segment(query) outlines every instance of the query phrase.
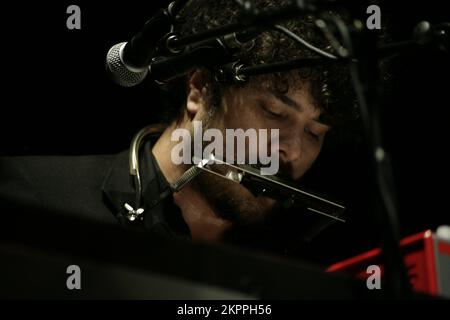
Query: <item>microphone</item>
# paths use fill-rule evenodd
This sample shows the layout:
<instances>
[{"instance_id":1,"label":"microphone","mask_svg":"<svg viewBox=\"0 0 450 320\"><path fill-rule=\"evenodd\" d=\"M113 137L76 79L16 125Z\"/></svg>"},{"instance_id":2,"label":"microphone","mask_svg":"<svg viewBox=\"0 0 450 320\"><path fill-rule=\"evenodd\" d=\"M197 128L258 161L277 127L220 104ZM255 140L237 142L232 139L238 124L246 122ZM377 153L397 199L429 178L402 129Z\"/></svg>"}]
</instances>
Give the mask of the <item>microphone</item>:
<instances>
[{"instance_id":1,"label":"microphone","mask_svg":"<svg viewBox=\"0 0 450 320\"><path fill-rule=\"evenodd\" d=\"M128 42L122 42L111 47L107 54L106 61L106 65L107 71L114 82L125 87L132 87L142 82L148 73L148 67L152 59L156 55L157 49L157 45L163 37L171 31L174 19L187 0L178 0L171 3L167 9L161 9L149 20L145 24L141 31Z\"/></svg>"},{"instance_id":2,"label":"microphone","mask_svg":"<svg viewBox=\"0 0 450 320\"><path fill-rule=\"evenodd\" d=\"M171 44L176 42L177 36L172 33L176 15L188 0L177 0L169 5L168 9L161 9L145 24L141 31L128 42L122 42L111 47L107 54L106 61L107 72L112 80L121 86L130 87L140 84L150 73L155 82L161 84L172 79L186 74L194 67L216 67L232 62L233 54L262 32L263 28L250 28L244 31L233 33L220 37L211 38L190 44L172 48ZM170 56L162 56L161 52L170 52Z\"/></svg>"}]
</instances>

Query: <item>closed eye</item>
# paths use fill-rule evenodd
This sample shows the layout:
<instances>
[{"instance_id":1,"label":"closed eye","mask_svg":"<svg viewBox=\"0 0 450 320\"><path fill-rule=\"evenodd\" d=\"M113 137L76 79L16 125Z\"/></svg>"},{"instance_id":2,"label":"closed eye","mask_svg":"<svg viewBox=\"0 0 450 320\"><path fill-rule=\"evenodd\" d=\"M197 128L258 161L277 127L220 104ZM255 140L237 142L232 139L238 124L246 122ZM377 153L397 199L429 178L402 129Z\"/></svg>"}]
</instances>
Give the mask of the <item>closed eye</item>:
<instances>
[{"instance_id":1,"label":"closed eye","mask_svg":"<svg viewBox=\"0 0 450 320\"><path fill-rule=\"evenodd\" d=\"M311 137L315 140L318 141L320 141L321 135L315 133L311 130L307 128L305 128L305 132Z\"/></svg>"},{"instance_id":2,"label":"closed eye","mask_svg":"<svg viewBox=\"0 0 450 320\"><path fill-rule=\"evenodd\" d=\"M280 119L284 117L284 114L282 112L278 112L274 111L269 108L264 104L261 104L261 108L263 109L265 113L271 117L276 119Z\"/></svg>"},{"instance_id":3,"label":"closed eye","mask_svg":"<svg viewBox=\"0 0 450 320\"><path fill-rule=\"evenodd\" d=\"M329 130L330 130L330 126L324 124L317 121L313 121L311 124L306 127L305 128L305 132L309 135L316 140L320 142L324 137Z\"/></svg>"}]
</instances>

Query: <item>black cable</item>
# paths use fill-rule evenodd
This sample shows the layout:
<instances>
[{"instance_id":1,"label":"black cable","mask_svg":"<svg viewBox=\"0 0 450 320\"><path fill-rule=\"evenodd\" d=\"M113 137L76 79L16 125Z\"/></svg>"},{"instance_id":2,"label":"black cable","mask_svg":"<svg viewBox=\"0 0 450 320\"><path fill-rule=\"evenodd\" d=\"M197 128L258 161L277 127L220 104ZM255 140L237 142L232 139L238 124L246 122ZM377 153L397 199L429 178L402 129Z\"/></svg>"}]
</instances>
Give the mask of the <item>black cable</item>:
<instances>
[{"instance_id":1,"label":"black cable","mask_svg":"<svg viewBox=\"0 0 450 320\"><path fill-rule=\"evenodd\" d=\"M242 0L234 0L234 2L238 4L240 7L244 8L245 4L246 3Z\"/></svg>"},{"instance_id":2,"label":"black cable","mask_svg":"<svg viewBox=\"0 0 450 320\"><path fill-rule=\"evenodd\" d=\"M169 12L174 19L180 12L189 0L176 0L169 5Z\"/></svg>"},{"instance_id":3,"label":"black cable","mask_svg":"<svg viewBox=\"0 0 450 320\"><path fill-rule=\"evenodd\" d=\"M264 64L248 67L243 67L237 71L239 71L238 76L242 76L244 77L265 74L277 72L289 71L294 69L314 67L326 65L334 63L347 63L347 61L342 59L337 60L333 60L326 58L302 58L300 59L295 59L287 61Z\"/></svg>"},{"instance_id":4,"label":"black cable","mask_svg":"<svg viewBox=\"0 0 450 320\"><path fill-rule=\"evenodd\" d=\"M280 25L275 25L271 27L271 28L276 31L280 32L284 34L298 43L304 47L314 52L323 57L336 60L338 57L323 50L311 44L299 36L288 29Z\"/></svg>"},{"instance_id":5,"label":"black cable","mask_svg":"<svg viewBox=\"0 0 450 320\"><path fill-rule=\"evenodd\" d=\"M307 7L300 5L300 3L296 3L295 5L288 6L275 10L260 10L256 11L246 10L245 6L243 6L243 11L237 22L232 23L195 34L175 39L171 41L171 47L176 48L183 47L198 42L209 39L223 36L237 32L244 31L248 29L257 27L266 28L267 21L278 21L290 19L299 18L303 15L311 13L311 10Z\"/></svg>"}]
</instances>

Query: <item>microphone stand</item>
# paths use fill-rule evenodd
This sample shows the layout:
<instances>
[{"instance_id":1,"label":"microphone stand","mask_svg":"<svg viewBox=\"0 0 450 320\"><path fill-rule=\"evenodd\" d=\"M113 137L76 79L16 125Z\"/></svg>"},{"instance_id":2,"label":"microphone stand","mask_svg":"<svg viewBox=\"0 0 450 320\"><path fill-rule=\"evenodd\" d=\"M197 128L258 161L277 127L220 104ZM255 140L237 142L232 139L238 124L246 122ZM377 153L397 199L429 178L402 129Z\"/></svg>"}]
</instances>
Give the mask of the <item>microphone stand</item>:
<instances>
[{"instance_id":1,"label":"microphone stand","mask_svg":"<svg viewBox=\"0 0 450 320\"><path fill-rule=\"evenodd\" d=\"M372 212L380 232L381 242L385 265L385 276L388 298L407 298L411 296L411 288L399 245L400 237L397 207L394 194L393 178L389 156L383 146L382 135L382 129L380 121L380 109L382 97L382 89L380 85L378 67L378 53L375 34L367 30L363 27L354 29L354 34L351 35L346 26L340 30L347 49L357 55L357 61L351 61L350 70L354 89L357 97L369 152L371 157L371 165L373 169L376 186Z\"/></svg>"}]
</instances>

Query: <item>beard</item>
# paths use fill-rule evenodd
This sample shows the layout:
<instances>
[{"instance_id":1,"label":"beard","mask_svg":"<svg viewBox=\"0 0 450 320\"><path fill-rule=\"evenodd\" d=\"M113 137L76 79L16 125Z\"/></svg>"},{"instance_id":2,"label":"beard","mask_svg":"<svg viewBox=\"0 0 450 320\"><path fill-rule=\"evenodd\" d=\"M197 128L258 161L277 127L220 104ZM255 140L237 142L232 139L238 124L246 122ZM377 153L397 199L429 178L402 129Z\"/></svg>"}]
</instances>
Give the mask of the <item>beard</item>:
<instances>
[{"instance_id":1,"label":"beard","mask_svg":"<svg viewBox=\"0 0 450 320\"><path fill-rule=\"evenodd\" d=\"M253 195L250 191L243 186L235 182L217 176L209 173L203 173L195 180L194 184L205 197L215 213L220 218L226 220L237 226L244 226L263 223L279 211L279 204L273 199L266 197Z\"/></svg>"},{"instance_id":2,"label":"beard","mask_svg":"<svg viewBox=\"0 0 450 320\"><path fill-rule=\"evenodd\" d=\"M192 187L198 190L204 196L208 203L212 208L217 217L230 222L235 226L245 226L262 224L278 212L280 208L279 204L274 200L270 198L262 196L255 196L246 188L238 183L207 172L203 172L192 182ZM223 134L226 129L217 123L217 118L218 114L214 112L208 112L201 118L203 129L216 128L220 130ZM215 164L210 167L216 172L225 175L227 171L224 165ZM192 142L191 149L191 154L195 154L194 146ZM203 141L203 151L209 142ZM223 150L227 150L225 144ZM190 135L193 136L193 130Z\"/></svg>"}]
</instances>

